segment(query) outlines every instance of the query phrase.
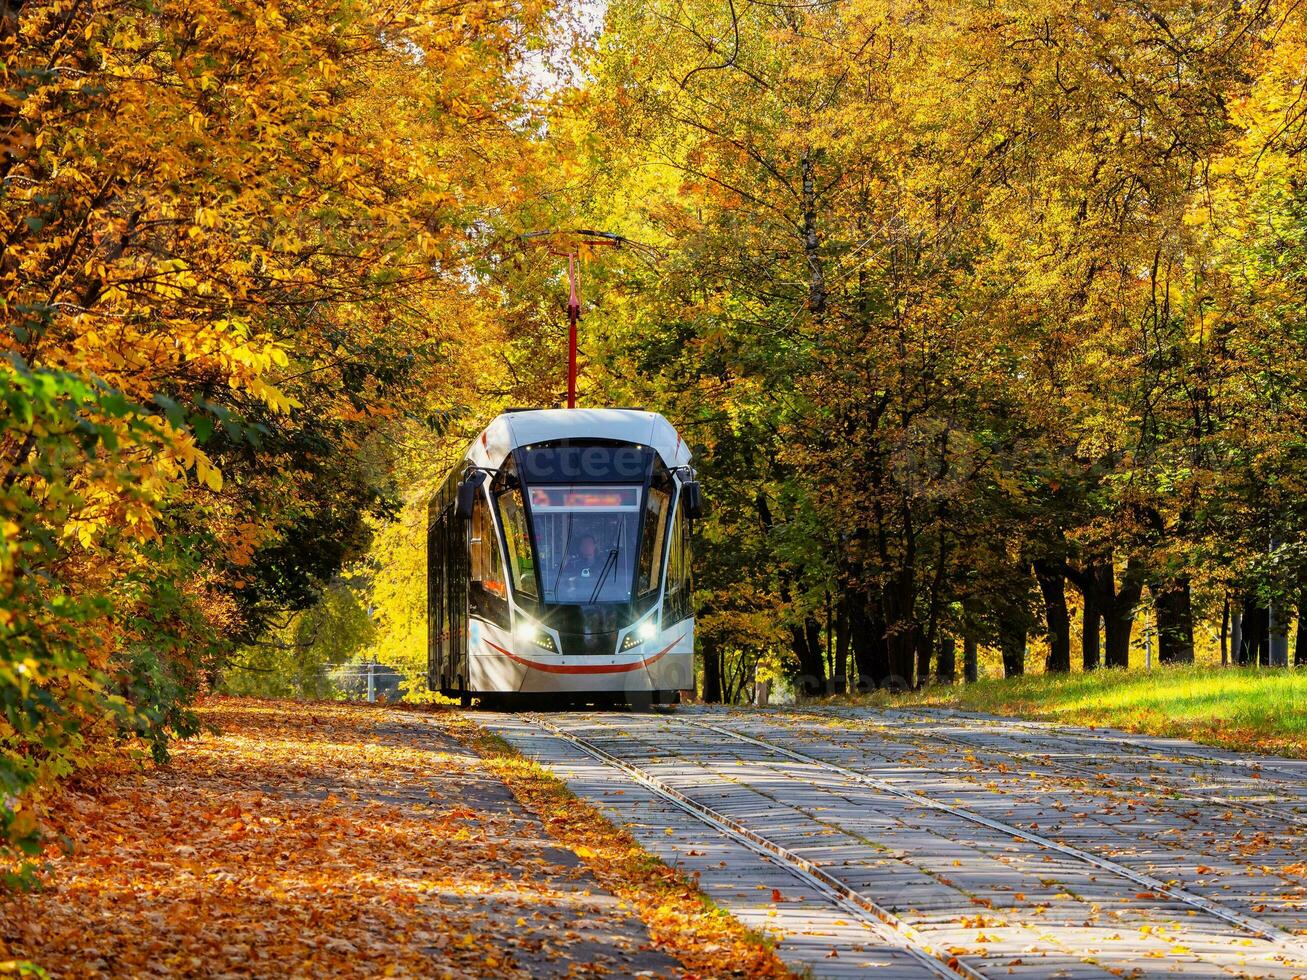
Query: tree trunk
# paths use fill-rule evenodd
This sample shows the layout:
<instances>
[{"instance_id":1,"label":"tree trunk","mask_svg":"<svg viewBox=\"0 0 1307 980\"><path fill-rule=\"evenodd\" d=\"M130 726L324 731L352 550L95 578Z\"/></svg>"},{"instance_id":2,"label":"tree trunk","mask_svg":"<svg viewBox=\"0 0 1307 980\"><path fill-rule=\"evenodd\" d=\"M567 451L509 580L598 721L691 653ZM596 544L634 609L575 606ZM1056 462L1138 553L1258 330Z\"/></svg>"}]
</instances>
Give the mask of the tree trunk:
<instances>
[{"instance_id":1,"label":"tree trunk","mask_svg":"<svg viewBox=\"0 0 1307 980\"><path fill-rule=\"evenodd\" d=\"M1228 665L1230 610L1230 606L1228 594L1223 601L1221 627L1219 640L1220 644L1221 664L1223 667Z\"/></svg>"},{"instance_id":2,"label":"tree trunk","mask_svg":"<svg viewBox=\"0 0 1307 980\"><path fill-rule=\"evenodd\" d=\"M806 644L812 671L813 694L822 695L828 694L828 668L825 648L822 642L821 624L812 614L805 617L804 629Z\"/></svg>"},{"instance_id":3,"label":"tree trunk","mask_svg":"<svg viewBox=\"0 0 1307 980\"><path fill-rule=\"evenodd\" d=\"M816 210L817 194L815 170L812 157L812 148L806 148L800 161L801 177L801 197L803 232L803 248L805 260L808 267L809 287L808 306L814 320L820 321L825 313L828 294L821 255Z\"/></svg>"},{"instance_id":4,"label":"tree trunk","mask_svg":"<svg viewBox=\"0 0 1307 980\"><path fill-rule=\"evenodd\" d=\"M1268 645L1268 610L1258 605L1256 597L1250 594L1245 597L1241 619L1242 633L1238 662L1242 666L1254 665L1260 662Z\"/></svg>"},{"instance_id":5,"label":"tree trunk","mask_svg":"<svg viewBox=\"0 0 1307 980\"><path fill-rule=\"evenodd\" d=\"M820 696L826 692L824 656L820 644L820 629L813 617L807 616L802 626L796 624L789 627L791 642L798 663L799 673L797 684L799 693L805 696Z\"/></svg>"},{"instance_id":6,"label":"tree trunk","mask_svg":"<svg viewBox=\"0 0 1307 980\"><path fill-rule=\"evenodd\" d=\"M931 655L931 642L926 633L919 630L916 639L916 680L915 687L921 688L926 686L930 677Z\"/></svg>"},{"instance_id":7,"label":"tree trunk","mask_svg":"<svg viewBox=\"0 0 1307 980\"><path fill-rule=\"evenodd\" d=\"M1101 658L1100 634L1102 619L1102 615L1092 592L1085 591L1083 595L1082 628L1082 667L1086 671L1099 669Z\"/></svg>"},{"instance_id":8,"label":"tree trunk","mask_svg":"<svg viewBox=\"0 0 1307 980\"><path fill-rule=\"evenodd\" d=\"M1129 655L1131 635L1133 626L1133 616L1128 612L1115 612L1105 619L1105 666L1125 668L1129 666Z\"/></svg>"},{"instance_id":9,"label":"tree trunk","mask_svg":"<svg viewBox=\"0 0 1307 980\"><path fill-rule=\"evenodd\" d=\"M703 663L703 700L707 703L722 703L723 697L721 669L721 654L715 644L707 643L701 643L701 647Z\"/></svg>"},{"instance_id":10,"label":"tree trunk","mask_svg":"<svg viewBox=\"0 0 1307 980\"><path fill-rule=\"evenodd\" d=\"M912 690L916 650L916 630L909 625L900 624L900 628L887 636L887 645L889 657L889 671L880 683L894 691Z\"/></svg>"},{"instance_id":11,"label":"tree trunk","mask_svg":"<svg viewBox=\"0 0 1307 980\"><path fill-rule=\"evenodd\" d=\"M887 673L878 680L878 686L886 686L895 691L911 690L913 686L917 647L918 628L914 616L913 602L914 598L912 572L902 571L897 581L881 592L881 620L888 658Z\"/></svg>"},{"instance_id":12,"label":"tree trunk","mask_svg":"<svg viewBox=\"0 0 1307 980\"><path fill-rule=\"evenodd\" d=\"M828 693L835 693L836 681L836 673L833 648L834 644L834 623L830 590L826 589L824 595L825 626L823 636Z\"/></svg>"},{"instance_id":13,"label":"tree trunk","mask_svg":"<svg viewBox=\"0 0 1307 980\"><path fill-rule=\"evenodd\" d=\"M1005 677L1023 676L1024 672L1026 648L1026 638L1024 634L1011 633L1004 637L1001 644L1001 651Z\"/></svg>"},{"instance_id":14,"label":"tree trunk","mask_svg":"<svg viewBox=\"0 0 1307 980\"><path fill-rule=\"evenodd\" d=\"M867 692L875 690L890 676L889 653L885 632L885 624L879 613L879 602L875 602L864 592L849 594L849 611L851 642L858 677L857 686L859 691Z\"/></svg>"},{"instance_id":15,"label":"tree trunk","mask_svg":"<svg viewBox=\"0 0 1307 980\"><path fill-rule=\"evenodd\" d=\"M1101 617L1104 629L1104 664L1109 667L1127 667L1129 662L1129 649L1135 609L1142 593L1144 578L1137 560L1132 558L1127 562L1119 592L1116 586L1112 561L1087 565L1082 571L1068 566L1064 572L1079 588L1084 598L1084 621L1082 631L1082 651L1085 669L1092 670L1098 665L1098 639L1097 620Z\"/></svg>"},{"instance_id":16,"label":"tree trunk","mask_svg":"<svg viewBox=\"0 0 1307 980\"><path fill-rule=\"evenodd\" d=\"M1194 662L1193 617L1189 578L1185 577L1174 582L1153 586L1157 623L1159 664L1190 664Z\"/></svg>"},{"instance_id":17,"label":"tree trunk","mask_svg":"<svg viewBox=\"0 0 1307 980\"><path fill-rule=\"evenodd\" d=\"M1024 672L1027 637L1027 628L1023 618L1017 615L1007 615L1000 621L998 641L1003 664L1005 677L1021 676Z\"/></svg>"},{"instance_id":18,"label":"tree trunk","mask_svg":"<svg viewBox=\"0 0 1307 980\"><path fill-rule=\"evenodd\" d=\"M978 679L978 656L977 641L974 637L968 636L964 638L964 680L968 683L975 683Z\"/></svg>"},{"instance_id":19,"label":"tree trunk","mask_svg":"<svg viewBox=\"0 0 1307 980\"><path fill-rule=\"evenodd\" d=\"M1274 667L1288 667L1288 619L1285 606L1281 603L1273 603L1268 610L1268 628L1267 665Z\"/></svg>"},{"instance_id":20,"label":"tree trunk","mask_svg":"<svg viewBox=\"0 0 1307 980\"><path fill-rule=\"evenodd\" d=\"M1142 594L1143 583L1136 564L1132 561L1127 564L1119 592L1115 591L1111 566L1100 569L1102 594L1114 594L1110 607L1105 613L1105 666L1128 668L1130 644L1135 609Z\"/></svg>"},{"instance_id":21,"label":"tree trunk","mask_svg":"<svg viewBox=\"0 0 1307 980\"><path fill-rule=\"evenodd\" d=\"M893 691L905 691L913 688L916 653L916 630L901 624L899 630L888 634L887 643L889 654L889 672L882 682L882 686L887 686Z\"/></svg>"},{"instance_id":22,"label":"tree trunk","mask_svg":"<svg viewBox=\"0 0 1307 980\"><path fill-rule=\"evenodd\" d=\"M1034 564L1034 570L1043 598L1049 642L1049 651L1046 663L1046 671L1052 673L1066 673L1070 671L1070 621L1065 592L1065 580L1059 564L1038 559Z\"/></svg>"},{"instance_id":23,"label":"tree trunk","mask_svg":"<svg viewBox=\"0 0 1307 980\"><path fill-rule=\"evenodd\" d=\"M850 644L850 636L848 606L848 598L846 594L838 600L835 627L835 661L834 692L842 695L847 690Z\"/></svg>"},{"instance_id":24,"label":"tree trunk","mask_svg":"<svg viewBox=\"0 0 1307 980\"><path fill-rule=\"evenodd\" d=\"M1243 620L1241 608L1232 612L1231 619L1231 660L1236 665L1242 665L1243 637Z\"/></svg>"},{"instance_id":25,"label":"tree trunk","mask_svg":"<svg viewBox=\"0 0 1307 980\"><path fill-rule=\"evenodd\" d=\"M1296 667L1307 667L1307 587L1300 592L1297 608L1297 620L1293 661Z\"/></svg>"},{"instance_id":26,"label":"tree trunk","mask_svg":"<svg viewBox=\"0 0 1307 980\"><path fill-rule=\"evenodd\" d=\"M956 644L954 636L942 634L938 642L937 667L937 675L940 683L952 685L956 678Z\"/></svg>"},{"instance_id":27,"label":"tree trunk","mask_svg":"<svg viewBox=\"0 0 1307 980\"><path fill-rule=\"evenodd\" d=\"M816 678L822 692L826 691L827 672L828 668L825 649L822 640L822 633L820 624L814 616L808 615L805 619L804 628L807 647L815 669Z\"/></svg>"}]
</instances>

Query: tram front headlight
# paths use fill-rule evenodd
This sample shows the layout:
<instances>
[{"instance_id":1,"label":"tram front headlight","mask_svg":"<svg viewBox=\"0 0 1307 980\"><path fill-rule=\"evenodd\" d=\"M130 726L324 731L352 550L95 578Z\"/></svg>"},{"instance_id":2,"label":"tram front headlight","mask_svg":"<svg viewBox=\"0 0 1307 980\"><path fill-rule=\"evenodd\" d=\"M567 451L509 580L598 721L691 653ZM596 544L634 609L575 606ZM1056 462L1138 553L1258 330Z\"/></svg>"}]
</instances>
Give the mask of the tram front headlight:
<instances>
[{"instance_id":1,"label":"tram front headlight","mask_svg":"<svg viewBox=\"0 0 1307 980\"><path fill-rule=\"evenodd\" d=\"M621 651L625 652L638 646L647 640L653 639L658 634L658 628L655 618L651 617L640 623L623 638Z\"/></svg>"},{"instance_id":2,"label":"tram front headlight","mask_svg":"<svg viewBox=\"0 0 1307 980\"><path fill-rule=\"evenodd\" d=\"M518 624L515 630L515 636L521 643L530 643L550 652L558 652L552 634L536 624L528 621L524 621Z\"/></svg>"}]
</instances>

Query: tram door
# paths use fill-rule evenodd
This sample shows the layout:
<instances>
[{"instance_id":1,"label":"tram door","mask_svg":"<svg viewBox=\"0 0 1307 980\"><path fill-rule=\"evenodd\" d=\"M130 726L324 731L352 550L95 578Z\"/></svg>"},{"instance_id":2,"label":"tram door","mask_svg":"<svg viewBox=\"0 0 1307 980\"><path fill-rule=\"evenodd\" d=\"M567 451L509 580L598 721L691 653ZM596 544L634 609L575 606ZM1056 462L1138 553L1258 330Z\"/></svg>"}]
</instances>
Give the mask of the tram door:
<instances>
[{"instance_id":1,"label":"tram door","mask_svg":"<svg viewBox=\"0 0 1307 980\"><path fill-rule=\"evenodd\" d=\"M436 691L447 686L446 676L448 619L447 614L446 560L445 549L446 538L445 529L446 518L443 514L428 530L427 553L428 683L431 690Z\"/></svg>"},{"instance_id":2,"label":"tram door","mask_svg":"<svg viewBox=\"0 0 1307 980\"><path fill-rule=\"evenodd\" d=\"M446 508L428 531L427 575L428 591L428 682L432 690L450 689L467 680L467 644L468 550L466 522L458 519Z\"/></svg>"},{"instance_id":3,"label":"tram door","mask_svg":"<svg viewBox=\"0 0 1307 980\"><path fill-rule=\"evenodd\" d=\"M448 638L444 651L445 676L449 687L467 686L469 682L467 648L468 604L468 522L457 518L450 510L445 515L446 539L445 555L446 559L445 579L446 583L446 630Z\"/></svg>"}]
</instances>

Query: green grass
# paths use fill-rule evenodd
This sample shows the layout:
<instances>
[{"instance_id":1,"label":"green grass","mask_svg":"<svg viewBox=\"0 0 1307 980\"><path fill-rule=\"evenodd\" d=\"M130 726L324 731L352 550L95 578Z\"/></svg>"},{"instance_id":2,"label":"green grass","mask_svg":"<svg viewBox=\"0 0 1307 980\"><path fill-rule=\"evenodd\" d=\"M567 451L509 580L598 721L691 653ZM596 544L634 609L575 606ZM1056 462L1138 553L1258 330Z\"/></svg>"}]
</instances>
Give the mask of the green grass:
<instances>
[{"instance_id":1,"label":"green grass","mask_svg":"<svg viewBox=\"0 0 1307 980\"><path fill-rule=\"evenodd\" d=\"M921 704L1083 725L1110 726L1143 733L1186 737L1209 745L1307 758L1307 670L1262 670L1251 668L1176 667L1146 671L1104 670L1086 674L1029 676L1011 679L985 679L971 685L938 686L901 697L878 692L872 702L890 705Z\"/></svg>"}]
</instances>

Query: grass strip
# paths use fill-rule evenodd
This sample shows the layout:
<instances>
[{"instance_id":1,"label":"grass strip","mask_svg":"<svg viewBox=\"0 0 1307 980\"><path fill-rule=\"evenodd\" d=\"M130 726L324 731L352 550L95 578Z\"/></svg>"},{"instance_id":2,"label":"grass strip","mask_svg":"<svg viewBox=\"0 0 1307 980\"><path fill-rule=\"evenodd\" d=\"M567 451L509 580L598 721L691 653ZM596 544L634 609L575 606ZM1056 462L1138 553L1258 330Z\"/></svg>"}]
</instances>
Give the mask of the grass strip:
<instances>
[{"instance_id":1,"label":"grass strip","mask_svg":"<svg viewBox=\"0 0 1307 980\"><path fill-rule=\"evenodd\" d=\"M1065 675L1034 675L1005 679L985 679L969 685L936 685L901 696L882 691L855 700L859 703L890 707L917 705L952 708L1084 726L1113 727L1141 734L1181 737L1217 747L1307 759L1307 671L1294 669L1222 668L1179 666L1144 670L1109 669Z\"/></svg>"}]
</instances>

